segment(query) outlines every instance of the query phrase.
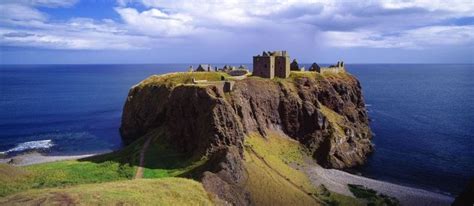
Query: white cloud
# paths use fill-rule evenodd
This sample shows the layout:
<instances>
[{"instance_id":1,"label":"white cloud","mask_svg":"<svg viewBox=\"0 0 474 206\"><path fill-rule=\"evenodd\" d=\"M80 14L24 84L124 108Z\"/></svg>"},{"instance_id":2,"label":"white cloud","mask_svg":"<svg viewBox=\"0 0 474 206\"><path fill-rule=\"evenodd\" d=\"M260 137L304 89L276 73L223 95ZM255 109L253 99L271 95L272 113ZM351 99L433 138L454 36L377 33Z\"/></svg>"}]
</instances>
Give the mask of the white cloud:
<instances>
[{"instance_id":1,"label":"white cloud","mask_svg":"<svg viewBox=\"0 0 474 206\"><path fill-rule=\"evenodd\" d=\"M130 8L115 8L129 28L140 33L155 36L178 36L182 35L189 34L195 31L194 26L190 23L193 19L189 16L181 14L168 14L163 12L158 9L151 9L140 13L136 9Z\"/></svg>"},{"instance_id":2,"label":"white cloud","mask_svg":"<svg viewBox=\"0 0 474 206\"><path fill-rule=\"evenodd\" d=\"M404 48L419 49L436 46L474 44L474 26L470 25L471 26L434 26L424 27L406 31L396 34L386 34L369 31L353 31L347 32L331 31L325 32L321 35L322 41L333 47L355 47L378 48Z\"/></svg>"},{"instance_id":3,"label":"white cloud","mask_svg":"<svg viewBox=\"0 0 474 206\"><path fill-rule=\"evenodd\" d=\"M55 8L60 7L70 7L76 4L79 0L2 0L1 4L8 4L10 3L19 4L32 6L47 7Z\"/></svg>"},{"instance_id":4,"label":"white cloud","mask_svg":"<svg viewBox=\"0 0 474 206\"><path fill-rule=\"evenodd\" d=\"M19 4L0 4L0 16L2 19L21 20L46 20L47 16L47 15L44 14L35 9L25 5Z\"/></svg>"},{"instance_id":5,"label":"white cloud","mask_svg":"<svg viewBox=\"0 0 474 206\"><path fill-rule=\"evenodd\" d=\"M370 1L360 2L347 1L279 0L240 1L236 0L221 1L197 0L192 1L184 0L167 1L163 0L141 0L140 2L150 10L139 13L132 9L126 16L123 12L119 12L126 23L145 33L149 32L161 34L165 33L169 36L191 34L197 29L218 29L236 33L241 32L260 32L261 38L268 36L281 35L282 29L286 29L285 34L300 30L304 27L313 26L315 36L325 36L326 45L341 47L360 47L358 46L381 48L421 48L431 45L439 45L458 44L458 42L470 42L471 36L461 38L460 36L466 36L466 28L451 25L443 26L443 21L471 16L474 12L474 3L470 0L457 0L448 2L439 0L415 0L411 1L403 0ZM169 20L171 15L178 16L185 16L189 21ZM157 20L145 14L155 12L161 15ZM127 1L120 1L120 5L127 5ZM422 36L430 37L429 41L423 40ZM402 33L396 36L392 33Z\"/></svg>"},{"instance_id":6,"label":"white cloud","mask_svg":"<svg viewBox=\"0 0 474 206\"><path fill-rule=\"evenodd\" d=\"M302 0L228 0L224 1L212 0L117 0L114 9L121 17L118 22L109 19L95 20L88 18L53 19L36 7L47 7L54 8L74 6L78 0L3 0L0 4L0 25L2 45L19 46L28 46L61 49L137 49L159 47L163 44L191 44L208 41L213 45L226 44L230 41L246 40L238 45L245 46L262 45L277 42L289 45L304 45L322 42L328 47L411 48L420 49L438 45L452 45L473 44L473 25L461 26L451 23L452 19L470 17L474 12L474 3L470 0L456 0L447 2L439 0L396 0L356 2L352 1ZM133 8L140 2L146 9ZM284 39L291 39L289 44Z\"/></svg>"},{"instance_id":7,"label":"white cloud","mask_svg":"<svg viewBox=\"0 0 474 206\"><path fill-rule=\"evenodd\" d=\"M41 23L35 22L29 27L25 29L0 28L0 44L6 46L16 46L33 47L53 49L69 49L76 50L80 49L95 50L113 49L116 50L147 49L152 39L146 36L140 35L129 35L126 30L121 29L119 25L110 20L106 20L98 22L91 19L83 18L77 18L61 23ZM25 22L27 24L32 22Z\"/></svg>"}]
</instances>

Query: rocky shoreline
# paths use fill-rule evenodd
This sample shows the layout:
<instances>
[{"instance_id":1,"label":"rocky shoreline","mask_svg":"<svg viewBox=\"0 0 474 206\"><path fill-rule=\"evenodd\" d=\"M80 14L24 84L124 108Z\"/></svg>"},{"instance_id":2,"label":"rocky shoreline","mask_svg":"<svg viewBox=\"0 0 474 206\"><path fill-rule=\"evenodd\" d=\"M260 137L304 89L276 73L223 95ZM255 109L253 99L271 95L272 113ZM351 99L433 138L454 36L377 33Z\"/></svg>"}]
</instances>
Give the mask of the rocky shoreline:
<instances>
[{"instance_id":1,"label":"rocky shoreline","mask_svg":"<svg viewBox=\"0 0 474 206\"><path fill-rule=\"evenodd\" d=\"M326 169L316 165L316 166L307 167L306 172L315 186L316 185L324 184L329 190L345 195L352 196L352 194L346 186L350 184L357 185L361 185L367 188L371 188L381 193L395 198L400 201L401 205L416 205L421 206L444 205L450 205L454 201L454 197L413 187L409 187L361 176L352 174L344 171L333 169Z\"/></svg>"}]
</instances>

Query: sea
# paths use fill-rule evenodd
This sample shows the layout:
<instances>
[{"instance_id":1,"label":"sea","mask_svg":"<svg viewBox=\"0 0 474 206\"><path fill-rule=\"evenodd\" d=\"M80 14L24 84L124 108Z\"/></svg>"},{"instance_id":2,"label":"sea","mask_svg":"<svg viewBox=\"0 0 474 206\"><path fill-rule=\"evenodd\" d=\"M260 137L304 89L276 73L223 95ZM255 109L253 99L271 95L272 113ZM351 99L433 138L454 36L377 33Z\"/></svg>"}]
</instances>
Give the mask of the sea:
<instances>
[{"instance_id":1,"label":"sea","mask_svg":"<svg viewBox=\"0 0 474 206\"><path fill-rule=\"evenodd\" d=\"M454 196L462 190L469 179L474 177L474 64L347 64L346 69L360 80L374 135L375 152L370 155L366 164L351 171L371 178L424 189ZM38 150L53 155L71 155L97 153L116 150L122 147L119 131L122 111L129 89L150 75L187 70L190 64L139 64L134 65L0 65L0 152L4 155L12 155L33 150Z\"/></svg>"}]
</instances>

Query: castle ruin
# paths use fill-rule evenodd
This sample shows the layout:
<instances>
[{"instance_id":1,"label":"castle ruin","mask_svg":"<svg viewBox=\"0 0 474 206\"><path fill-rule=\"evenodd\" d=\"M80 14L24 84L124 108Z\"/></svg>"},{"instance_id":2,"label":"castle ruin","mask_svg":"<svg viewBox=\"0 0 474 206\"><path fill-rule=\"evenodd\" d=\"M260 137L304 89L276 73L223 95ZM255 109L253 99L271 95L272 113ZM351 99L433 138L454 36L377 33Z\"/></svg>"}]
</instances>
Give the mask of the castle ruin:
<instances>
[{"instance_id":1,"label":"castle ruin","mask_svg":"<svg viewBox=\"0 0 474 206\"><path fill-rule=\"evenodd\" d=\"M286 51L281 51L267 52L263 51L262 55L258 55L253 57L253 75L256 76L273 79L274 77L285 78L289 77L290 73L290 57Z\"/></svg>"}]
</instances>

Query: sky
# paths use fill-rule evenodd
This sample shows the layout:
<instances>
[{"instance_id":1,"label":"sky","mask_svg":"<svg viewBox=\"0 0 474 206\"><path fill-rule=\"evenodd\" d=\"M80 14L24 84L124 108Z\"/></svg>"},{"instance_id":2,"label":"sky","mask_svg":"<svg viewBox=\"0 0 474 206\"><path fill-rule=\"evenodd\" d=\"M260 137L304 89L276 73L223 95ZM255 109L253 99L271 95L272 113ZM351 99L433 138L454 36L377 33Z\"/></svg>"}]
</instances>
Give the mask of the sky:
<instances>
[{"instance_id":1,"label":"sky","mask_svg":"<svg viewBox=\"0 0 474 206\"><path fill-rule=\"evenodd\" d=\"M0 64L120 64L151 63L251 63L253 55L259 54L264 50L286 50L294 58L303 63L331 63L341 60L349 63L474 63L474 0L468 0L385 0L381 1L331 0L239 0L45 0L0 0Z\"/></svg>"}]
</instances>

